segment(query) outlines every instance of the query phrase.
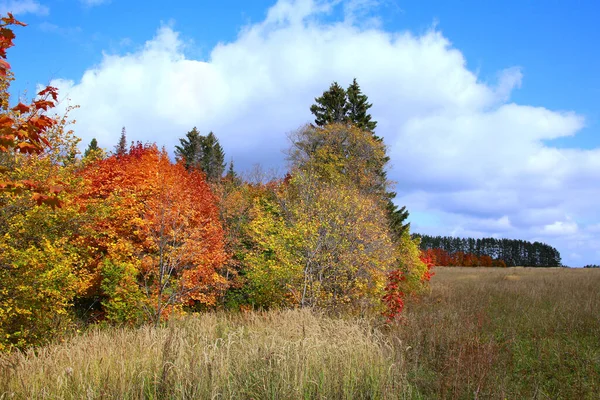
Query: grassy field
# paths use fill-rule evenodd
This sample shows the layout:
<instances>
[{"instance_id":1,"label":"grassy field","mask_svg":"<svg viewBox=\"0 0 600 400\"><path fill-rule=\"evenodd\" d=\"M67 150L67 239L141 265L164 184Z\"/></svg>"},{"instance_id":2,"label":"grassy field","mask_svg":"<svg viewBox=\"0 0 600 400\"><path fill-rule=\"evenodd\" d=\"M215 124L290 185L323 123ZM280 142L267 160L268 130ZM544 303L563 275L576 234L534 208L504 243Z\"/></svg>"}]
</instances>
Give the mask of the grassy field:
<instances>
[{"instance_id":1,"label":"grassy field","mask_svg":"<svg viewBox=\"0 0 600 400\"><path fill-rule=\"evenodd\" d=\"M217 313L200 315L173 322L163 328L90 330L65 342L22 354L0 355L0 399L58 398L79 399L92 398L139 399L144 398L285 399L316 398L339 399L452 398L543 399L597 399L600 392L600 270L524 269L436 268L430 294L409 303L402 324L389 328L376 319L339 319L299 310L262 313L232 314Z\"/></svg>"}]
</instances>

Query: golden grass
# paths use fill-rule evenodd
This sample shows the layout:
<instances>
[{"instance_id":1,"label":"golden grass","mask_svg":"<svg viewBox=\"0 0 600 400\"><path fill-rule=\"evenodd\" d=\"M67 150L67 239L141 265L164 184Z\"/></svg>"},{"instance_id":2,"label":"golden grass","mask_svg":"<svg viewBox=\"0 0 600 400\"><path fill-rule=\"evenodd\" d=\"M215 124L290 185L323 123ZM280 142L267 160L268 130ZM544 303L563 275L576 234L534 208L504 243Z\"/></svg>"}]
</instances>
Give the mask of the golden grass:
<instances>
[{"instance_id":1,"label":"golden grass","mask_svg":"<svg viewBox=\"0 0 600 400\"><path fill-rule=\"evenodd\" d=\"M203 399L320 399L471 398L596 399L600 390L600 270L506 268L436 268L430 293L408 303L403 323L387 328L377 319L341 319L301 310L241 314L207 313L172 322L164 328L116 329L93 329L67 341L28 352L0 356L0 399L140 399L144 398Z\"/></svg>"},{"instance_id":2,"label":"golden grass","mask_svg":"<svg viewBox=\"0 0 600 400\"><path fill-rule=\"evenodd\" d=\"M371 398L373 393L386 393L385 398L399 398L410 392L402 376L402 357L393 343L367 321L334 319L306 311L289 311L241 314L204 314L172 322L168 327L156 329L149 327L133 330L122 329L94 330L72 339L68 343L45 347L36 351L2 358L0 392L7 398L59 398L79 399L84 398L198 398L287 399L310 398Z\"/></svg>"}]
</instances>

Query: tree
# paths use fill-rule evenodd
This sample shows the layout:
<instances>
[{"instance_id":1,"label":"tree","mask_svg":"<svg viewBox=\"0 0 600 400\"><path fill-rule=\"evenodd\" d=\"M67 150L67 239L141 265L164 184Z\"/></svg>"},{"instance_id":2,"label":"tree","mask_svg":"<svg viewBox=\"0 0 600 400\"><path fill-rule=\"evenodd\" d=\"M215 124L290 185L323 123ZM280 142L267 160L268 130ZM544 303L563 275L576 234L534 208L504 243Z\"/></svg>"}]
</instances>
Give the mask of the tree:
<instances>
[{"instance_id":1,"label":"tree","mask_svg":"<svg viewBox=\"0 0 600 400\"><path fill-rule=\"evenodd\" d=\"M89 144L87 148L84 153L84 160L86 160L86 162L92 162L97 160L102 159L106 156L104 150L99 147L96 138L93 138Z\"/></svg>"},{"instance_id":2,"label":"tree","mask_svg":"<svg viewBox=\"0 0 600 400\"><path fill-rule=\"evenodd\" d=\"M200 168L205 172L208 181L214 183L219 182L223 175L225 169L224 156L224 152L218 140L214 134L211 131L207 136L202 139L200 162Z\"/></svg>"},{"instance_id":3,"label":"tree","mask_svg":"<svg viewBox=\"0 0 600 400\"><path fill-rule=\"evenodd\" d=\"M377 121L372 121L372 117L368 113L368 109L372 107L372 104L368 103L368 97L362 93L356 79L354 79L352 84L347 88L347 100L348 120L359 128L372 132L376 129Z\"/></svg>"},{"instance_id":4,"label":"tree","mask_svg":"<svg viewBox=\"0 0 600 400\"><path fill-rule=\"evenodd\" d=\"M233 160L230 160L229 165L229 167L226 174L226 179L233 182L237 180L238 179L238 175L235 171L234 169Z\"/></svg>"},{"instance_id":5,"label":"tree","mask_svg":"<svg viewBox=\"0 0 600 400\"><path fill-rule=\"evenodd\" d=\"M202 170L206 175L209 182L214 183L219 182L223 175L225 169L224 156L224 152L215 135L212 131L206 136L201 136L195 126L191 131L186 134L186 138L180 139L180 146L176 146L175 153L178 160L182 160L187 168L194 168Z\"/></svg>"},{"instance_id":6,"label":"tree","mask_svg":"<svg viewBox=\"0 0 600 400\"><path fill-rule=\"evenodd\" d=\"M368 101L368 97L362 92L355 78L346 91L335 82L330 87L321 97L314 99L318 103L311 106L311 111L315 116L315 125L322 127L331 123L352 124L362 130L370 132L375 140L383 144L383 139L375 134L374 130L378 123L372 120L372 116L367 112L372 106ZM405 222L409 214L405 207L399 208L393 201L397 194L388 188L381 194L386 200L389 225L396 240L400 240L401 234L409 231L409 224ZM382 159L377 161L374 166L379 176L377 182L387 182L386 164L390 161L387 155Z\"/></svg>"},{"instance_id":7,"label":"tree","mask_svg":"<svg viewBox=\"0 0 600 400\"><path fill-rule=\"evenodd\" d=\"M68 161L72 154L76 154L79 140L65 128L67 123L66 117L56 119L57 123L47 130L44 135L49 145L39 154L13 154L12 163L3 174L12 181L24 181L40 182L40 188L59 186L64 188L54 195L61 206L50 208L34 200L28 192L0 192L0 349L21 348L46 343L65 332L71 321L72 304L75 297L84 293L90 285L89 276L86 266L89 260L86 247L78 239L86 233L85 223L92 208L82 209L73 201L84 188L84 183L78 175L80 164Z\"/></svg>"},{"instance_id":8,"label":"tree","mask_svg":"<svg viewBox=\"0 0 600 400\"><path fill-rule=\"evenodd\" d=\"M296 169L314 174L322 181L353 185L365 194L380 196L382 200L389 183L379 172L384 166L387 158L384 144L380 141L376 140L370 132L362 130L356 126L343 124L330 124L323 127L306 126L293 133L290 137L291 145L287 153L288 159L292 170Z\"/></svg>"},{"instance_id":9,"label":"tree","mask_svg":"<svg viewBox=\"0 0 600 400\"><path fill-rule=\"evenodd\" d=\"M361 313L381 308L387 274L394 266L394 248L386 228L385 214L372 197L361 193L356 187L321 181L315 176L303 171L296 171L270 195L257 199L251 212L252 218L249 227L253 246L244 259L248 267L246 274L250 299L253 304L261 307L298 306L325 309L331 312Z\"/></svg>"},{"instance_id":10,"label":"tree","mask_svg":"<svg viewBox=\"0 0 600 400\"><path fill-rule=\"evenodd\" d=\"M90 154L99 150L98 144L96 138L93 138L87 148L84 153L84 157L88 157Z\"/></svg>"},{"instance_id":11,"label":"tree","mask_svg":"<svg viewBox=\"0 0 600 400\"><path fill-rule=\"evenodd\" d=\"M175 147L175 154L177 159L183 161L186 168L199 168L198 158L201 153L202 145L202 137L196 127L195 127L186 134L186 138L179 139L180 145Z\"/></svg>"},{"instance_id":12,"label":"tree","mask_svg":"<svg viewBox=\"0 0 600 400\"><path fill-rule=\"evenodd\" d=\"M115 154L120 157L126 154L127 153L127 149L126 130L123 126L118 144L115 147Z\"/></svg>"},{"instance_id":13,"label":"tree","mask_svg":"<svg viewBox=\"0 0 600 400\"><path fill-rule=\"evenodd\" d=\"M315 124L321 127L333 123L346 123L348 118L347 115L349 106L347 100L347 96L346 92L337 82L333 82L328 91L326 91L319 97L315 98L316 104L312 105L310 109L315 116Z\"/></svg>"},{"instance_id":14,"label":"tree","mask_svg":"<svg viewBox=\"0 0 600 400\"><path fill-rule=\"evenodd\" d=\"M188 170L181 164L172 164L167 154L158 150L155 145L143 146L137 143L123 157L114 156L91 165L83 172L89 187L81 200L86 206L104 207L104 212L99 213L91 222L97 234L89 238L88 246L95 251L97 281L102 282L103 303L109 319L118 322L127 322L132 318L138 318L142 309L154 324L165 319L170 313L180 310L185 306L212 306L227 287L227 281L218 272L227 259L224 249L224 237L215 200L202 174L198 171Z\"/></svg>"},{"instance_id":15,"label":"tree","mask_svg":"<svg viewBox=\"0 0 600 400\"><path fill-rule=\"evenodd\" d=\"M9 108L9 94L8 89L12 80L9 63L5 61L7 56L5 51L14 45L13 40L15 36L10 25L25 26L22 22L16 20L10 12L8 16L0 19L0 101L2 112L0 116L0 154L4 160L18 154L33 155L41 153L50 145L45 133L58 122L44 113L56 105L58 94L57 89L49 86L39 92L36 99L29 106L20 102L15 107ZM61 190L59 186L44 187L43 183L30 180L7 180L0 169L0 192L18 194L24 191L33 192L32 198L39 204L46 204L55 207L60 205L56 195Z\"/></svg>"}]
</instances>

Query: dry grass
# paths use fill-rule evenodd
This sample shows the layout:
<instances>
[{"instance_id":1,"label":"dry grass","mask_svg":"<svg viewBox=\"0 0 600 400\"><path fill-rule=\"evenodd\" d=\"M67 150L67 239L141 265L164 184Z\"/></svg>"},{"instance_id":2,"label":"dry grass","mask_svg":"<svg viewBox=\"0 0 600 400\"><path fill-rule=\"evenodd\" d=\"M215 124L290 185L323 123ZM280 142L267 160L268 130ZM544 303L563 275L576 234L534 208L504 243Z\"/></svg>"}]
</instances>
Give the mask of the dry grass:
<instances>
[{"instance_id":1,"label":"dry grass","mask_svg":"<svg viewBox=\"0 0 600 400\"><path fill-rule=\"evenodd\" d=\"M306 399L476 398L593 399L600 393L600 270L580 270L511 268L507 269L437 268L430 294L409 304L402 324L388 329L376 320L331 318L306 311L289 311L241 314L205 314L174 322L164 328L92 330L65 342L22 354L0 356L0 398L67 399L104 398L133 399L149 398L206 399Z\"/></svg>"},{"instance_id":2,"label":"dry grass","mask_svg":"<svg viewBox=\"0 0 600 400\"><path fill-rule=\"evenodd\" d=\"M516 268L502 269L472 268L437 268L430 295L418 302L411 304L406 315L406 323L397 334L413 347L406 356L407 378L425 398L485 398L512 399L521 398L544 399L596 399L600 390L600 271L553 268Z\"/></svg>"},{"instance_id":3,"label":"dry grass","mask_svg":"<svg viewBox=\"0 0 600 400\"><path fill-rule=\"evenodd\" d=\"M24 355L16 354L2 360L0 392L9 398L48 398L82 399L87 398L175 398L182 399L195 398L288 399L311 398L371 398L379 392L379 398L395 398L410 397L409 387L404 384L401 365L402 359L392 342L365 320L346 321L313 314L307 311L283 311L266 313L251 313L247 315L206 314L171 323L169 327L157 329L149 327L136 330L118 330L92 331L77 337L65 344L51 346Z\"/></svg>"}]
</instances>

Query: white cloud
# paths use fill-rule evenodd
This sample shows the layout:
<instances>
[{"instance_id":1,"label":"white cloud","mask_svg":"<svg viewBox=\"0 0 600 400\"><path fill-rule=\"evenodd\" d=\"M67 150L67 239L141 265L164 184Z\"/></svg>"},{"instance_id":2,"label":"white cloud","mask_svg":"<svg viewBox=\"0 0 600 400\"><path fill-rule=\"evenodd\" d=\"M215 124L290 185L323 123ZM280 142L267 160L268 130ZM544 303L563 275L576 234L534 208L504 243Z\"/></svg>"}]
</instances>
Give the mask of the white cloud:
<instances>
[{"instance_id":1,"label":"white cloud","mask_svg":"<svg viewBox=\"0 0 600 400\"><path fill-rule=\"evenodd\" d=\"M126 126L130 140L155 141L171 149L191 127L196 126L203 132L214 131L237 166L247 167L259 161L267 167L283 165L286 133L311 120L309 105L335 80L347 86L355 76L373 104L372 115L379 122L377 133L385 138L393 163L389 176L398 183L399 203L408 205L418 215L435 215L442 226L426 228L444 234L457 233L543 239L572 253L593 254L584 247L600 249L600 242L589 236L580 240L588 225L600 223L595 200L600 194L600 150L556 149L545 141L573 135L585 125L583 117L572 112L559 112L510 102L511 93L524 78L520 68L511 67L499 72L496 84L483 82L467 67L463 54L440 32L434 29L417 36L409 32L386 32L376 28L355 25L353 15L364 12L371 1L346 1L345 20L324 22L340 1L280 1L270 9L263 22L243 28L234 42L217 44L206 61L186 58L184 43L174 29L165 26L137 52L119 55L105 54L100 64L87 70L79 81L56 80L51 83L82 108L75 112L78 133L86 143L95 136L103 147L111 148L117 141L121 126Z\"/></svg>"},{"instance_id":2,"label":"white cloud","mask_svg":"<svg viewBox=\"0 0 600 400\"><path fill-rule=\"evenodd\" d=\"M543 226L543 233L550 235L556 235L560 236L565 235L570 235L574 234L578 232L578 225L574 222L570 220L564 221L555 221L554 223Z\"/></svg>"},{"instance_id":3,"label":"white cloud","mask_svg":"<svg viewBox=\"0 0 600 400\"><path fill-rule=\"evenodd\" d=\"M15 15L31 14L42 15L47 15L49 12L49 8L45 6L34 0L5 0L0 2L0 14L5 15L9 12L13 13Z\"/></svg>"}]
</instances>

